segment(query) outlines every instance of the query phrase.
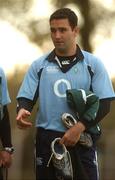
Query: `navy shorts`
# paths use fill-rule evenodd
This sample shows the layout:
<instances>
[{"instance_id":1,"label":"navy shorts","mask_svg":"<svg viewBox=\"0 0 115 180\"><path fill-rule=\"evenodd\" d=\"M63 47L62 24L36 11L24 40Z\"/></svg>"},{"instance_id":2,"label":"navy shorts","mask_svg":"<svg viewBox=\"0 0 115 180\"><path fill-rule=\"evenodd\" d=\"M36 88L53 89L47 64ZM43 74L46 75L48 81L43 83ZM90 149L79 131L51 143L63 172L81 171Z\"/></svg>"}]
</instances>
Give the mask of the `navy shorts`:
<instances>
[{"instance_id":1,"label":"navy shorts","mask_svg":"<svg viewBox=\"0 0 115 180\"><path fill-rule=\"evenodd\" d=\"M51 155L51 146L50 148L51 143L55 138L64 136L63 135L63 133L53 131L49 130L45 130L41 128L39 128L37 129L36 140L36 180L56 180L55 172L55 168L53 166L51 161L49 167L47 167L48 162ZM91 147L92 148L87 148L81 145L77 144L76 145L76 146L69 148L67 148L70 154L72 162L73 170L74 177L73 180L98 180L98 166L97 161L96 150L95 146Z\"/></svg>"}]
</instances>

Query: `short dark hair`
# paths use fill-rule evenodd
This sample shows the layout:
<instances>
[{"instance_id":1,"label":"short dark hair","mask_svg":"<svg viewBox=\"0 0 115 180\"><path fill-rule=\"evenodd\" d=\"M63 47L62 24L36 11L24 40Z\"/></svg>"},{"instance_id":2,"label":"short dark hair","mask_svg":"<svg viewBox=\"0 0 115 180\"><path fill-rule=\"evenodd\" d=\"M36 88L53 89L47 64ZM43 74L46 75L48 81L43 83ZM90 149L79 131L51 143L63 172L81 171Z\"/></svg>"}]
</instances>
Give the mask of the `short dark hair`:
<instances>
[{"instance_id":1,"label":"short dark hair","mask_svg":"<svg viewBox=\"0 0 115 180\"><path fill-rule=\"evenodd\" d=\"M50 22L55 19L68 19L70 25L73 29L76 25L77 27L78 22L78 18L76 14L74 13L75 12L68 8L61 8L57 10L51 15L49 20Z\"/></svg>"}]
</instances>

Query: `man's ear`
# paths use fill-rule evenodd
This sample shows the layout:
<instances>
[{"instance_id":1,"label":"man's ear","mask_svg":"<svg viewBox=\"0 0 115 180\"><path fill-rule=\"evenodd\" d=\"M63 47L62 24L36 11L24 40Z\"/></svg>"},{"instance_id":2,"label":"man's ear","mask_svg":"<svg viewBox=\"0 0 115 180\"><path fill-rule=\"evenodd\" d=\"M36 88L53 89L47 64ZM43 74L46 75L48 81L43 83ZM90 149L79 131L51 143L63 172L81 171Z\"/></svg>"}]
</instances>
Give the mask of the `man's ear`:
<instances>
[{"instance_id":1,"label":"man's ear","mask_svg":"<svg viewBox=\"0 0 115 180\"><path fill-rule=\"evenodd\" d=\"M80 29L79 28L77 25L75 29L76 35L79 34Z\"/></svg>"},{"instance_id":2,"label":"man's ear","mask_svg":"<svg viewBox=\"0 0 115 180\"><path fill-rule=\"evenodd\" d=\"M76 26L74 29L75 34L75 38L79 33L79 27Z\"/></svg>"}]
</instances>

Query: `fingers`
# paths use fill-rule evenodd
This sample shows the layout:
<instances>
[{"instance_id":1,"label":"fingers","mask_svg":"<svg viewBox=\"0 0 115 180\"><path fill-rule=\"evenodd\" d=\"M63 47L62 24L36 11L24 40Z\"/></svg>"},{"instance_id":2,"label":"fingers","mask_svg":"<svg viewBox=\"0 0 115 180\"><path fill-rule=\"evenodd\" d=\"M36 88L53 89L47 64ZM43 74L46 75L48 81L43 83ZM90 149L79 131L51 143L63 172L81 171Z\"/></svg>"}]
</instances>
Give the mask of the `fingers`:
<instances>
[{"instance_id":1,"label":"fingers","mask_svg":"<svg viewBox=\"0 0 115 180\"><path fill-rule=\"evenodd\" d=\"M7 153L9 152L3 151L2 151L1 155L0 166L6 167L9 168L10 167L12 162L12 158L11 154Z\"/></svg>"},{"instance_id":2,"label":"fingers","mask_svg":"<svg viewBox=\"0 0 115 180\"><path fill-rule=\"evenodd\" d=\"M65 137L60 140L60 144L64 144L66 147L69 146L76 146L74 145L78 142L74 141L73 141L69 139L66 139Z\"/></svg>"},{"instance_id":3,"label":"fingers","mask_svg":"<svg viewBox=\"0 0 115 180\"><path fill-rule=\"evenodd\" d=\"M64 144L66 146L72 146L74 144L69 140L70 139L65 136L63 136L60 141L60 144Z\"/></svg>"},{"instance_id":4,"label":"fingers","mask_svg":"<svg viewBox=\"0 0 115 180\"><path fill-rule=\"evenodd\" d=\"M19 129L23 129L28 128L32 126L32 123L27 121L28 120L19 119L21 120L17 120L17 125Z\"/></svg>"},{"instance_id":5,"label":"fingers","mask_svg":"<svg viewBox=\"0 0 115 180\"><path fill-rule=\"evenodd\" d=\"M20 112L19 110L18 114L16 118L17 122L17 125L19 129L23 129L28 128L32 126L32 124L33 123L29 122L28 117L32 114L30 112L24 109L20 109Z\"/></svg>"},{"instance_id":6,"label":"fingers","mask_svg":"<svg viewBox=\"0 0 115 180\"><path fill-rule=\"evenodd\" d=\"M75 129L71 128L70 129L66 131L63 137L61 138L60 143L65 145L66 146L75 146L77 142L78 142L80 137L80 133L76 133L76 131L72 131Z\"/></svg>"},{"instance_id":7,"label":"fingers","mask_svg":"<svg viewBox=\"0 0 115 180\"><path fill-rule=\"evenodd\" d=\"M9 167L11 166L11 162L6 161L2 161L2 167L10 168Z\"/></svg>"},{"instance_id":8,"label":"fingers","mask_svg":"<svg viewBox=\"0 0 115 180\"><path fill-rule=\"evenodd\" d=\"M20 109L20 110L17 115L16 120L20 120L20 119L29 117L31 114L30 112L24 109Z\"/></svg>"}]
</instances>

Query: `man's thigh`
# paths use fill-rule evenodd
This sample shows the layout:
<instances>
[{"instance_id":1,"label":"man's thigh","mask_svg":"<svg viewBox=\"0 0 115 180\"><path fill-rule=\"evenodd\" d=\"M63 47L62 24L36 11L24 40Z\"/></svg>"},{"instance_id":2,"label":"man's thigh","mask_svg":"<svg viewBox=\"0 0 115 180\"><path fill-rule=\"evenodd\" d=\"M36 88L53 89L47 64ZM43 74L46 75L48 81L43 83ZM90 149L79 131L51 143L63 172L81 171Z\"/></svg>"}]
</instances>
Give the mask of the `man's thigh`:
<instances>
[{"instance_id":1,"label":"man's thigh","mask_svg":"<svg viewBox=\"0 0 115 180\"><path fill-rule=\"evenodd\" d=\"M95 146L94 146L90 148L80 148L79 151L80 157L84 168L87 173L88 176L90 180L98 180L99 178L98 164L97 159L97 152Z\"/></svg>"}]
</instances>

